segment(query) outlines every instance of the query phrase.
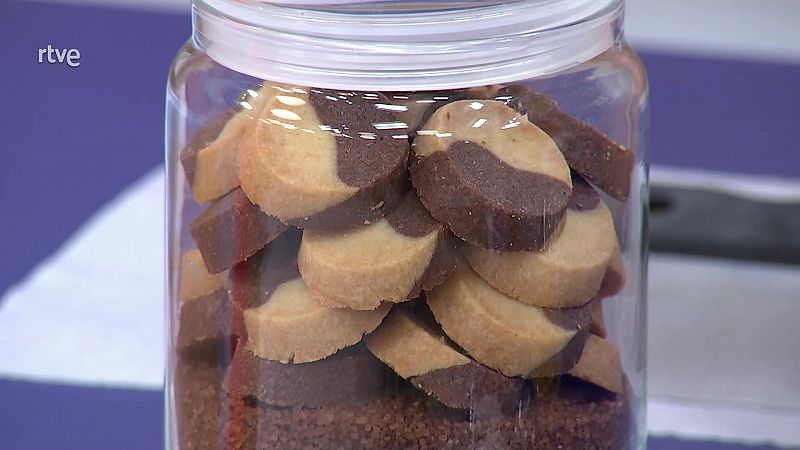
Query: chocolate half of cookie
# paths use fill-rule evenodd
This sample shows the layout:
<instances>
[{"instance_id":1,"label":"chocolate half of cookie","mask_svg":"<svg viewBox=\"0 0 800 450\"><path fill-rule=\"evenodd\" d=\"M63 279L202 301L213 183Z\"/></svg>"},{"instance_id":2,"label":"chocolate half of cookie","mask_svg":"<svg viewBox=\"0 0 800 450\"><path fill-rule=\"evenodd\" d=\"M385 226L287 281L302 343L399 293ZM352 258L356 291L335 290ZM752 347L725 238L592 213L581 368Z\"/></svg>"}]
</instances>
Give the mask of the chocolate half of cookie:
<instances>
[{"instance_id":1,"label":"chocolate half of cookie","mask_svg":"<svg viewBox=\"0 0 800 450\"><path fill-rule=\"evenodd\" d=\"M588 329L592 314L591 303L578 308L548 309L523 304L497 291L484 281L467 264L462 264L450 279L427 295L427 302L437 321L449 337L479 362L508 376L536 377L538 368L566 349L578 334ZM574 357L562 354L561 358L568 360ZM580 350L580 345L568 349Z\"/></svg>"},{"instance_id":2,"label":"chocolate half of cookie","mask_svg":"<svg viewBox=\"0 0 800 450\"><path fill-rule=\"evenodd\" d=\"M457 236L478 247L503 251L541 249L549 237L557 231L571 195L572 185L568 166L557 146L544 132L515 111L499 102L466 100L451 103L437 110L414 142L415 157L411 169L412 182L425 206L437 220L447 225Z\"/></svg>"},{"instance_id":3,"label":"chocolate half of cookie","mask_svg":"<svg viewBox=\"0 0 800 450\"><path fill-rule=\"evenodd\" d=\"M408 380L416 387L449 407L459 409L469 409L475 417L485 417L518 413L525 391L524 379L507 377L476 362L461 352L443 333L422 299L411 303L395 307L386 320L375 332L367 337L366 342L370 351L402 377Z\"/></svg>"},{"instance_id":4,"label":"chocolate half of cookie","mask_svg":"<svg viewBox=\"0 0 800 450\"><path fill-rule=\"evenodd\" d=\"M183 302L180 309L179 330L176 345L176 350L182 357L194 360L201 360L224 364L230 359L233 348L235 322L227 291L223 288L211 294Z\"/></svg>"},{"instance_id":5,"label":"chocolate half of cookie","mask_svg":"<svg viewBox=\"0 0 800 450\"><path fill-rule=\"evenodd\" d=\"M391 308L388 304L372 311L360 311L324 307L312 298L293 261L284 262L264 271L262 267L247 267L251 264L260 264L258 259L237 267L232 274L231 286L237 310L242 310L243 328L242 335L246 336L245 347L260 358L287 363L306 363L320 360L361 341L364 335L370 333L379 325ZM252 281L243 280L248 276L254 276Z\"/></svg>"},{"instance_id":6,"label":"chocolate half of cookie","mask_svg":"<svg viewBox=\"0 0 800 450\"><path fill-rule=\"evenodd\" d=\"M259 118L259 124L243 145L239 159L241 186L252 201L268 213L287 223L306 229L325 230L339 230L361 226L379 220L399 203L407 185L407 165L409 149L407 131L395 108L382 93L351 92L296 87L289 89L283 88L272 96Z\"/></svg>"},{"instance_id":7,"label":"chocolate half of cookie","mask_svg":"<svg viewBox=\"0 0 800 450\"><path fill-rule=\"evenodd\" d=\"M571 168L615 198L623 201L627 199L630 191L631 175L636 157L633 152L614 142L595 128L561 111L553 100L523 85L512 85L497 92L494 97L503 101L516 110L526 115L528 119L551 136L563 153Z\"/></svg>"},{"instance_id":8,"label":"chocolate half of cookie","mask_svg":"<svg viewBox=\"0 0 800 450\"><path fill-rule=\"evenodd\" d=\"M276 406L298 406L312 408L338 406L355 406L378 398L386 394L392 384L393 374L362 345L356 345L321 360L305 364L283 363L260 358L241 346L236 351L227 376L226 387L229 394L235 397L253 399L261 403Z\"/></svg>"},{"instance_id":9,"label":"chocolate half of cookie","mask_svg":"<svg viewBox=\"0 0 800 450\"><path fill-rule=\"evenodd\" d=\"M421 204L413 191L408 191L400 206L383 219L373 224L350 231L335 233L315 232L308 230L304 232L298 260L301 273L312 296L326 306L366 310L376 309L383 302L401 302L417 297L422 290L429 290L440 284L454 271L460 257L461 241L453 236L445 227L433 219Z\"/></svg>"},{"instance_id":10,"label":"chocolate half of cookie","mask_svg":"<svg viewBox=\"0 0 800 450\"><path fill-rule=\"evenodd\" d=\"M241 189L236 189L218 200L200 214L190 225L190 231L198 246L208 269L212 273L218 273L230 268L235 264L245 260L274 240L291 227L266 214L250 202Z\"/></svg>"},{"instance_id":11,"label":"chocolate half of cookie","mask_svg":"<svg viewBox=\"0 0 800 450\"><path fill-rule=\"evenodd\" d=\"M599 290L608 266L618 246L617 238L611 213L591 186L578 176L573 178L573 192L559 235L552 238L542 251L502 252L474 247L468 248L466 252L467 259L474 270L494 288L523 303L548 308L579 307L589 302Z\"/></svg>"},{"instance_id":12,"label":"chocolate half of cookie","mask_svg":"<svg viewBox=\"0 0 800 450\"><path fill-rule=\"evenodd\" d=\"M246 133L256 125L256 115L265 102L264 96L265 90L249 90L236 106L225 110L199 129L189 140L180 157L184 170L195 200L200 203L208 202L218 198L239 186L238 167L238 152L239 146Z\"/></svg>"}]
</instances>

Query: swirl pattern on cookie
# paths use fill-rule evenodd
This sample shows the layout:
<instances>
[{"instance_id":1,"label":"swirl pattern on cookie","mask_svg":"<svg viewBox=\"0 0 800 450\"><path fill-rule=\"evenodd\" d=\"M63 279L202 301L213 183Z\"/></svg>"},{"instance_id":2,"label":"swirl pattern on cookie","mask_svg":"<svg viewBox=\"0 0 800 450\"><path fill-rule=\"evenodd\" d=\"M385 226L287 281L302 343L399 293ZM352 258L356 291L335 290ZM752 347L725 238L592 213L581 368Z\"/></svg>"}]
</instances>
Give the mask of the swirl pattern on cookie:
<instances>
[{"instance_id":1,"label":"swirl pattern on cookie","mask_svg":"<svg viewBox=\"0 0 800 450\"><path fill-rule=\"evenodd\" d=\"M256 126L256 116L266 101L264 88L259 90L248 90L237 105L224 111L202 127L190 138L185 149L181 154L180 158L194 198L199 204L215 200L239 186L238 167L238 157L239 147L247 132Z\"/></svg>"},{"instance_id":2,"label":"swirl pattern on cookie","mask_svg":"<svg viewBox=\"0 0 800 450\"><path fill-rule=\"evenodd\" d=\"M427 302L436 319L446 334L450 338L479 362L508 376L536 377L536 369L565 348L579 333L588 328L592 313L590 307L553 310L523 304L497 291L484 281L466 264L462 264L445 283L428 293Z\"/></svg>"},{"instance_id":3,"label":"swirl pattern on cookie","mask_svg":"<svg viewBox=\"0 0 800 450\"><path fill-rule=\"evenodd\" d=\"M407 184L408 136L395 108L383 94L326 90L311 88L271 86L274 91L259 117L259 123L243 144L239 157L239 170L242 187L252 201L268 213L287 223L306 229L337 230L352 228L377 221L398 204Z\"/></svg>"},{"instance_id":4,"label":"swirl pattern on cookie","mask_svg":"<svg viewBox=\"0 0 800 450\"><path fill-rule=\"evenodd\" d=\"M508 106L496 101L463 100L451 103L438 109L415 139L413 148L415 155L411 169L412 181L422 202L435 218L446 225L458 236L476 246L504 251L540 249L558 228L571 195L572 185L568 166L557 146L544 132Z\"/></svg>"},{"instance_id":5,"label":"swirl pattern on cookie","mask_svg":"<svg viewBox=\"0 0 800 450\"><path fill-rule=\"evenodd\" d=\"M262 285L264 295L257 299L261 304L244 309L243 314L245 333L247 337L246 348L260 358L287 363L306 363L320 360L361 341L364 335L373 331L388 313L391 306L387 304L372 311L358 311L347 309L328 308L313 299L295 267L292 274L287 273L275 274L275 286Z\"/></svg>"},{"instance_id":6,"label":"swirl pattern on cookie","mask_svg":"<svg viewBox=\"0 0 800 450\"><path fill-rule=\"evenodd\" d=\"M375 309L383 302L399 303L417 297L422 290L427 291L442 283L455 270L460 254L460 241L440 224L434 220L421 204L413 191L408 191L400 206L387 216L376 223L347 232L332 233L305 231L298 258L300 271L312 296L325 306L367 310Z\"/></svg>"},{"instance_id":7,"label":"swirl pattern on cookie","mask_svg":"<svg viewBox=\"0 0 800 450\"><path fill-rule=\"evenodd\" d=\"M266 214L250 202L241 189L237 188L213 203L190 223L190 231L198 246L207 267L211 273L219 273L250 257L283 234L290 227L277 219Z\"/></svg>"},{"instance_id":8,"label":"swirl pattern on cookie","mask_svg":"<svg viewBox=\"0 0 800 450\"><path fill-rule=\"evenodd\" d=\"M523 85L513 85L502 89L495 93L495 98L503 101L521 113L551 136L563 153L571 168L615 198L622 201L627 199L630 192L631 176L636 157L633 152L614 142L592 126L577 119L561 111L553 100Z\"/></svg>"},{"instance_id":9,"label":"swirl pattern on cookie","mask_svg":"<svg viewBox=\"0 0 800 450\"><path fill-rule=\"evenodd\" d=\"M597 294L618 244L611 213L590 185L578 176L573 179L573 192L560 234L552 239L543 250L526 252L501 252L472 247L466 250L467 259L474 270L497 290L523 303L548 308L577 307L586 304Z\"/></svg>"},{"instance_id":10,"label":"swirl pattern on cookie","mask_svg":"<svg viewBox=\"0 0 800 450\"><path fill-rule=\"evenodd\" d=\"M413 302L395 307L382 325L373 333L366 338L366 343L371 352L395 371L400 376L410 381L413 385L452 408L472 410L479 415L513 414L523 396L524 383L523 379L507 377L476 362L464 354L452 344L435 321L423 300Z\"/></svg>"}]
</instances>

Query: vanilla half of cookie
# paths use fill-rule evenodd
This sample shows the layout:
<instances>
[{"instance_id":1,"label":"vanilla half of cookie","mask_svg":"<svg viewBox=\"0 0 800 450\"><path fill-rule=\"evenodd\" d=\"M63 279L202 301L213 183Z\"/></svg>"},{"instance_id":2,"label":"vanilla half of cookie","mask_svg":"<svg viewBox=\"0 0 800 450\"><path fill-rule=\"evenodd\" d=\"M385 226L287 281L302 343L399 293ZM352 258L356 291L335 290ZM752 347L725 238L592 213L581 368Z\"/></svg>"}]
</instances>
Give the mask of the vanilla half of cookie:
<instances>
[{"instance_id":1,"label":"vanilla half of cookie","mask_svg":"<svg viewBox=\"0 0 800 450\"><path fill-rule=\"evenodd\" d=\"M617 238L611 213L591 186L580 178L575 176L572 195L564 220L563 228L559 235L552 239L543 250L524 252L501 252L473 247L467 249L466 256L473 269L494 288L523 303L548 308L561 308L581 306L589 302L599 290L608 266L618 246Z\"/></svg>"},{"instance_id":2,"label":"vanilla half of cookie","mask_svg":"<svg viewBox=\"0 0 800 450\"><path fill-rule=\"evenodd\" d=\"M265 286L263 291L268 293L261 304L244 310L243 315L247 339L246 348L260 358L283 362L303 363L317 361L333 354L342 349L360 342L364 335L374 331L388 313L390 308L388 304L373 311L360 311L324 307L312 298L303 280L297 275L272 288Z\"/></svg>"},{"instance_id":3,"label":"vanilla half of cookie","mask_svg":"<svg viewBox=\"0 0 800 450\"><path fill-rule=\"evenodd\" d=\"M194 198L199 204L215 200L239 186L238 167L238 158L239 146L247 132L255 127L257 114L266 102L265 95L270 91L263 89L248 90L237 105L224 111L202 127L190 138L185 149L181 154L180 158Z\"/></svg>"},{"instance_id":4,"label":"vanilla half of cookie","mask_svg":"<svg viewBox=\"0 0 800 450\"><path fill-rule=\"evenodd\" d=\"M178 291L178 297L183 302L203 296L208 295L222 288L226 281L228 276L227 272L213 274L209 273L201 253L197 248L184 253L181 259L180 281Z\"/></svg>"},{"instance_id":5,"label":"vanilla half of cookie","mask_svg":"<svg viewBox=\"0 0 800 450\"><path fill-rule=\"evenodd\" d=\"M433 318L423 300L413 302L395 307L383 324L372 334L366 338L367 346L372 353L402 377L410 381L414 386L452 408L469 409L476 415L483 416L515 413L522 398L525 384L522 379L507 377L476 362L463 354L449 341Z\"/></svg>"},{"instance_id":6,"label":"vanilla half of cookie","mask_svg":"<svg viewBox=\"0 0 800 450\"><path fill-rule=\"evenodd\" d=\"M239 157L239 171L242 187L250 199L268 213L287 223L306 229L337 230L356 227L377 221L398 204L407 185L407 165L409 146L406 126L399 117L396 109L383 94L315 89L316 88L271 86L273 92L258 118L258 124L242 146Z\"/></svg>"},{"instance_id":7,"label":"vanilla half of cookie","mask_svg":"<svg viewBox=\"0 0 800 450\"><path fill-rule=\"evenodd\" d=\"M383 219L373 224L350 231L335 233L315 232L308 230L304 232L298 258L300 271L312 296L325 306L350 308L360 310L372 310L384 302L398 303L417 297L422 290L429 290L440 284L455 270L460 254L460 241L431 217L421 204L413 191L409 191L400 206Z\"/></svg>"},{"instance_id":8,"label":"vanilla half of cookie","mask_svg":"<svg viewBox=\"0 0 800 450\"><path fill-rule=\"evenodd\" d=\"M580 360L568 373L573 376L584 380L617 394L624 394L623 374L619 350L611 341L593 335L589 335Z\"/></svg>"},{"instance_id":9,"label":"vanilla half of cookie","mask_svg":"<svg viewBox=\"0 0 800 450\"><path fill-rule=\"evenodd\" d=\"M537 368L559 353L581 332L588 328L592 313L590 306L557 310L541 308L523 304L499 292L483 280L466 264L462 264L444 284L428 293L427 302L437 321L447 335L451 339L479 362L508 376L532 377L537 376Z\"/></svg>"},{"instance_id":10,"label":"vanilla half of cookie","mask_svg":"<svg viewBox=\"0 0 800 450\"><path fill-rule=\"evenodd\" d=\"M416 156L411 167L412 181L422 202L435 218L449 227L457 236L478 247L503 251L540 249L558 228L571 195L572 185L569 168L557 146L547 134L511 108L497 101L483 100L464 100L451 103L438 109L419 133L412 146Z\"/></svg>"}]
</instances>

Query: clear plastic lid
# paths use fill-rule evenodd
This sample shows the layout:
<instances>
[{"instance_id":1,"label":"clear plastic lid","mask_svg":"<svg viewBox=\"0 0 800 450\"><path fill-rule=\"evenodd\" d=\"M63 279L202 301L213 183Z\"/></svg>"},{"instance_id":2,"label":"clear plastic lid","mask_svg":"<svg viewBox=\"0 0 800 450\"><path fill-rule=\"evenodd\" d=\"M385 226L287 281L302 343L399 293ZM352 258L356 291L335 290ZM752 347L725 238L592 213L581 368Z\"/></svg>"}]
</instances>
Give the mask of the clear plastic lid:
<instances>
[{"instance_id":1,"label":"clear plastic lid","mask_svg":"<svg viewBox=\"0 0 800 450\"><path fill-rule=\"evenodd\" d=\"M195 43L221 65L255 77L281 82L345 89L398 91L456 88L499 83L548 75L587 61L611 47L616 37L611 21L622 8L623 0L524 0L513 2L485 1L468 2L458 1L439 2L360 0L339 1L315 0L276 2L230 0L194 0Z\"/></svg>"}]
</instances>

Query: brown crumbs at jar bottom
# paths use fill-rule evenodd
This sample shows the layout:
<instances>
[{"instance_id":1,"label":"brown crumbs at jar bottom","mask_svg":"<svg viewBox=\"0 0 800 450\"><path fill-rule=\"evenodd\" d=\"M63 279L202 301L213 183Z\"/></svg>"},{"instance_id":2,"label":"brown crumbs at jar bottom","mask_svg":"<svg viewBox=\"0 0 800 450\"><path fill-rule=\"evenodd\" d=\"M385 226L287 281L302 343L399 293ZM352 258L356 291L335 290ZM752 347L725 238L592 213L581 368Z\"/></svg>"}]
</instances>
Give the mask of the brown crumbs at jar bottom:
<instances>
[{"instance_id":1,"label":"brown crumbs at jar bottom","mask_svg":"<svg viewBox=\"0 0 800 450\"><path fill-rule=\"evenodd\" d=\"M627 450L632 421L629 396L614 396L587 383L567 377L555 382L529 403L521 415L470 421L468 412L449 409L411 388L388 392L385 397L359 407L297 408L290 407L278 408L241 400L226 399L222 389L223 369L209 366L193 365L179 361L176 371L176 400L181 448L202 449L271 450L315 449L326 450L414 450L431 449L536 450Z\"/></svg>"}]
</instances>

